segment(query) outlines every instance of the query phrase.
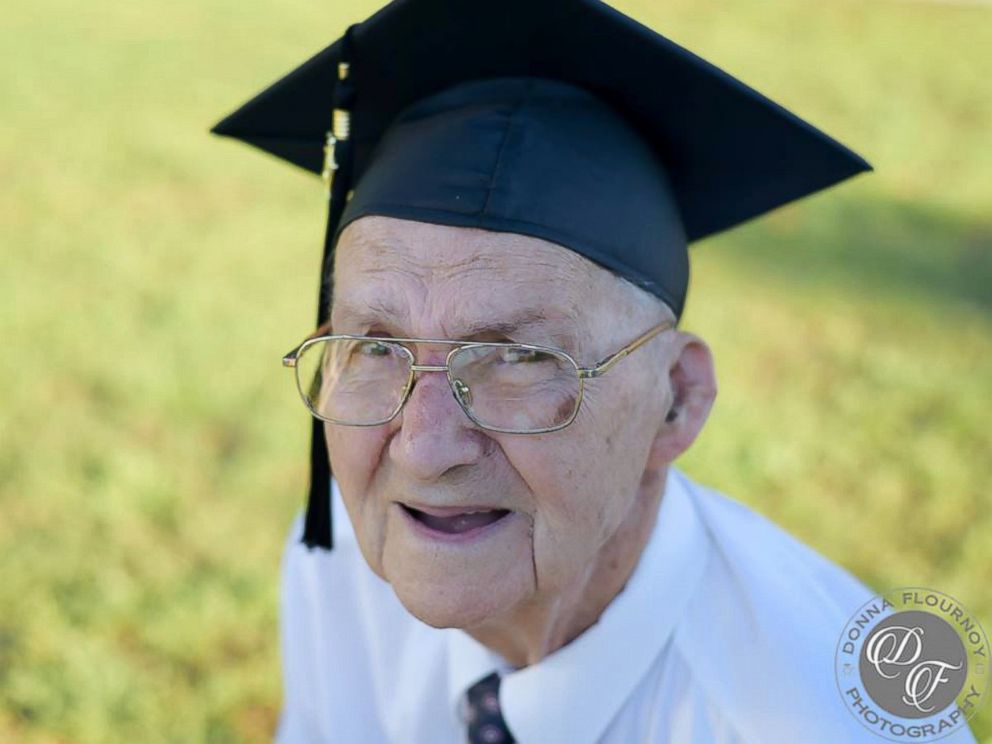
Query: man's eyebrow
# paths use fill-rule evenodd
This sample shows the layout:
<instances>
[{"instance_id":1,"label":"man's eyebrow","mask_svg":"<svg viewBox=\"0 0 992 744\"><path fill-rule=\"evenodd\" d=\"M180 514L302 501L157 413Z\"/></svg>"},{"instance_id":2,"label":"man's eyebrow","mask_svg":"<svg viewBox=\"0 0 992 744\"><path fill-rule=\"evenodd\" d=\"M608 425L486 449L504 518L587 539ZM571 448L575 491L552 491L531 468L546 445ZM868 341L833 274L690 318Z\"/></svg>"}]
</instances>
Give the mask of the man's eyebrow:
<instances>
[{"instance_id":1,"label":"man's eyebrow","mask_svg":"<svg viewBox=\"0 0 992 744\"><path fill-rule=\"evenodd\" d=\"M517 310L502 318L483 318L466 322L457 326L454 338L467 340L474 336L485 334L511 335L520 331L540 327L545 327L557 320L566 320L574 316L559 310L550 310L538 307L530 307ZM378 322L396 321L398 315L390 304L377 299L358 305L347 301L335 300L334 314L353 323L372 324ZM575 335L568 330L560 328L549 334L549 338L558 341L575 341Z\"/></svg>"}]
</instances>

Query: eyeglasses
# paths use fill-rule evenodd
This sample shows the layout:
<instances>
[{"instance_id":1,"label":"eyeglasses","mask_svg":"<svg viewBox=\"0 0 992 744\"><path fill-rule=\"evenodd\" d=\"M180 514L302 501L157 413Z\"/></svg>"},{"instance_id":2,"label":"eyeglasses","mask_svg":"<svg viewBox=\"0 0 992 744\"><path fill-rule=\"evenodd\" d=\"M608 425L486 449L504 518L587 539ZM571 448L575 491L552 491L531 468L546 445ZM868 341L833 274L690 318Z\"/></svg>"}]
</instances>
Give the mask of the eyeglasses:
<instances>
[{"instance_id":1,"label":"eyeglasses","mask_svg":"<svg viewBox=\"0 0 992 744\"><path fill-rule=\"evenodd\" d=\"M582 401L585 380L603 376L618 362L658 334L675 326L668 320L656 326L592 367L583 368L565 351L547 346L509 342L473 342L431 339L376 337L344 334L321 335L321 328L283 357L283 366L294 368L298 390L306 406L317 419L348 426L374 426L387 423L397 415L411 394L415 372L445 372L453 395L469 419L482 428L505 433L534 434L560 430L574 421ZM444 365L420 365L405 343L452 344Z\"/></svg>"}]
</instances>

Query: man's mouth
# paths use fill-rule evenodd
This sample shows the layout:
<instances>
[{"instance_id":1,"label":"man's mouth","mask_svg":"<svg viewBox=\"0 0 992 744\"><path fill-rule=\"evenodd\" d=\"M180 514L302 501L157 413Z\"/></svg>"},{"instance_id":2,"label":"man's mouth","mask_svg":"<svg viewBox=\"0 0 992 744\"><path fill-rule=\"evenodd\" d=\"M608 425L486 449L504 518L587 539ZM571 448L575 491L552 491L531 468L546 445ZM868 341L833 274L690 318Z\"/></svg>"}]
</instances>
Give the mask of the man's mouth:
<instances>
[{"instance_id":1,"label":"man's mouth","mask_svg":"<svg viewBox=\"0 0 992 744\"><path fill-rule=\"evenodd\" d=\"M402 508L418 521L436 531L448 534L459 534L484 527L494 523L510 514L510 510L500 509L468 509L462 512L455 512L449 509L432 511L440 511L453 512L445 515L433 514L401 503Z\"/></svg>"}]
</instances>

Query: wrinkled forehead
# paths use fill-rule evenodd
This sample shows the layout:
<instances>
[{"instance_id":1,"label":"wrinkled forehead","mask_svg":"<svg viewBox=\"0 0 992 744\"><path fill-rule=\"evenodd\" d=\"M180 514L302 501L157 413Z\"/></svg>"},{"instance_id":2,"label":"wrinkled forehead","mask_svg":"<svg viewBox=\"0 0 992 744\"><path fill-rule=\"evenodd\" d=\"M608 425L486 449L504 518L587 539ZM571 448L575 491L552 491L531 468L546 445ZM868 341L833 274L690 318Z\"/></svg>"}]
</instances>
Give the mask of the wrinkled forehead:
<instances>
[{"instance_id":1,"label":"wrinkled forehead","mask_svg":"<svg viewBox=\"0 0 992 744\"><path fill-rule=\"evenodd\" d=\"M609 273L567 248L527 235L434 224L379 216L367 216L354 221L343 231L335 249L333 303L334 323L366 323L376 320L412 321L414 315L443 318L451 338L469 338L481 332L483 322L491 324L489 330L507 329L511 323L535 331L582 333L587 328L592 298L599 295L600 273Z\"/></svg>"}]
</instances>

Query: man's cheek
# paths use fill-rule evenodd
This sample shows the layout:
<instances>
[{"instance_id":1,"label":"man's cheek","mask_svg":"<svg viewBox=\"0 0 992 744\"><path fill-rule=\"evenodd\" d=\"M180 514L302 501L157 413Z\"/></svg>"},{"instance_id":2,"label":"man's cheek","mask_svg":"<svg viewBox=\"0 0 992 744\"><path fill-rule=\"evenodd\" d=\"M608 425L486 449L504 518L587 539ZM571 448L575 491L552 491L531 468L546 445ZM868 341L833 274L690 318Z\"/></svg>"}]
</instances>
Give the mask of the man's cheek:
<instances>
[{"instance_id":1,"label":"man's cheek","mask_svg":"<svg viewBox=\"0 0 992 744\"><path fill-rule=\"evenodd\" d=\"M361 431L357 430L352 431L340 431L328 432L326 438L330 462L333 470L344 469L354 472L368 472L374 470L381 459L382 448L385 440L383 436L369 431Z\"/></svg>"}]
</instances>

